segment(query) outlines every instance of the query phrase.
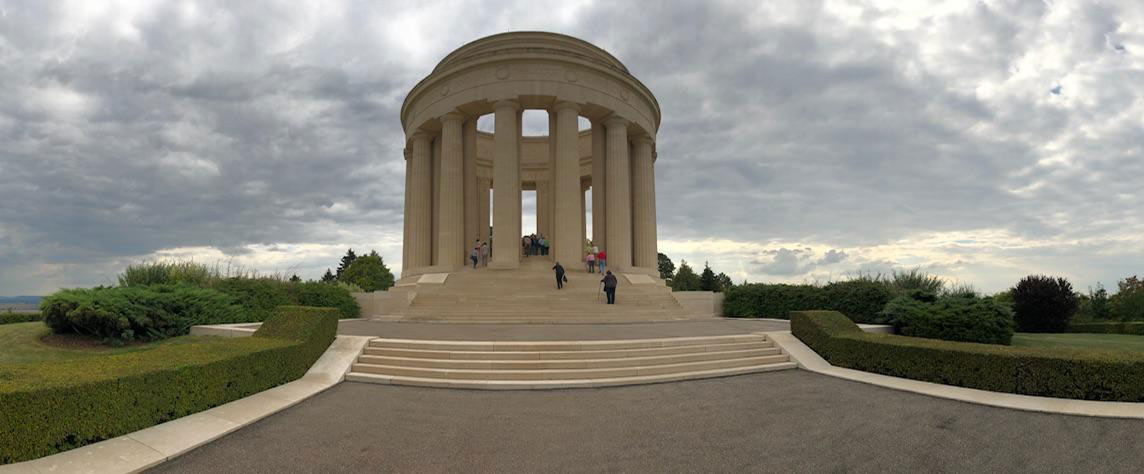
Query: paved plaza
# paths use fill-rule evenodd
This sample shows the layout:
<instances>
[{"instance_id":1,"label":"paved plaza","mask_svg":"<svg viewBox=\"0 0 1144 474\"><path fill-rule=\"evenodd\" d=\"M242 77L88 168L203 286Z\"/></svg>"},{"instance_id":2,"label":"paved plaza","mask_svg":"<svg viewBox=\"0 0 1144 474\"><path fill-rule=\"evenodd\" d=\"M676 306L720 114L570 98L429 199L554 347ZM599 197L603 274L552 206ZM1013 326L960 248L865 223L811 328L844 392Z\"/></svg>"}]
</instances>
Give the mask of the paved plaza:
<instances>
[{"instance_id":1,"label":"paved plaza","mask_svg":"<svg viewBox=\"0 0 1144 474\"><path fill-rule=\"evenodd\" d=\"M348 382L163 465L153 472L620 472L1139 472L1144 466L1139 450L1144 444L1144 425L1139 421L1051 415L986 407L891 390L795 370L677 383L598 389L579 389L533 392L495 392L373 385Z\"/></svg>"}]
</instances>

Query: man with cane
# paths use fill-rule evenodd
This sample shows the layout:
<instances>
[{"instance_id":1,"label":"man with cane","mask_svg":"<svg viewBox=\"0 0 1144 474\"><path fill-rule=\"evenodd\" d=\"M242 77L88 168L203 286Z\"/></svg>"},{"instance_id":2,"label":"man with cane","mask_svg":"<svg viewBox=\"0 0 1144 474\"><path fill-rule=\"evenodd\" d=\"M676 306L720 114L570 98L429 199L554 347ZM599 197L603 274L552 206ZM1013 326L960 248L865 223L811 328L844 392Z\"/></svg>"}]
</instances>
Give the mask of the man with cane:
<instances>
[{"instance_id":1,"label":"man with cane","mask_svg":"<svg viewBox=\"0 0 1144 474\"><path fill-rule=\"evenodd\" d=\"M615 293L618 281L611 271L609 270L601 281L603 285L603 289L607 296L607 304L615 304Z\"/></svg>"}]
</instances>

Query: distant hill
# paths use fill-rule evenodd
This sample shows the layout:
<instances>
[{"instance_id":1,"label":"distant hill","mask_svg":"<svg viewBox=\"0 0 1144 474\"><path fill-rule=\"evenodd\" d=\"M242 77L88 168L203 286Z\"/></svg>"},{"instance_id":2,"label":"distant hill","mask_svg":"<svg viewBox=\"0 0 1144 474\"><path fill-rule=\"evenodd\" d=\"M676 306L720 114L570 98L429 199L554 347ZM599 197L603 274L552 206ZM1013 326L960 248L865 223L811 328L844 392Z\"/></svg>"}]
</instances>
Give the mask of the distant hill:
<instances>
[{"instance_id":1,"label":"distant hill","mask_svg":"<svg viewBox=\"0 0 1144 474\"><path fill-rule=\"evenodd\" d=\"M0 304L16 304L39 305L42 297L38 296L14 296L8 297L4 296L0 296Z\"/></svg>"}]
</instances>

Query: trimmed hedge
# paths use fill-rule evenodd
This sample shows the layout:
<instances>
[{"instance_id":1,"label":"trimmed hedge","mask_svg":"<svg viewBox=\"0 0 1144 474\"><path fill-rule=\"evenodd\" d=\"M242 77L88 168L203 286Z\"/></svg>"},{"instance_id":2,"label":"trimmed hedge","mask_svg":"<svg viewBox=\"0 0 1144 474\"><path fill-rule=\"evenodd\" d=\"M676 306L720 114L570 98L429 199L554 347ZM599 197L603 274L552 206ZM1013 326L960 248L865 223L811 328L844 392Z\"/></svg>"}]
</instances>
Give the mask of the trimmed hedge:
<instances>
[{"instance_id":1,"label":"trimmed hedge","mask_svg":"<svg viewBox=\"0 0 1144 474\"><path fill-rule=\"evenodd\" d=\"M20 312L6 311L4 312L0 312L0 325L18 323L39 321L43 320L42 312Z\"/></svg>"},{"instance_id":2,"label":"trimmed hedge","mask_svg":"<svg viewBox=\"0 0 1144 474\"><path fill-rule=\"evenodd\" d=\"M1115 352L1041 349L946 341L891 335L865 333L840 313L831 311L807 311L791 313L791 332L833 365L887 375L944 384L1001 392L1050 397L1093 400L1139 402L1144 401L1144 354Z\"/></svg>"},{"instance_id":3,"label":"trimmed hedge","mask_svg":"<svg viewBox=\"0 0 1144 474\"><path fill-rule=\"evenodd\" d=\"M822 309L839 311L858 323L870 323L875 321L878 314L892 297L890 290L882 283L864 280L833 282L824 286L780 284L755 284L737 285L727 290L723 306L724 315L730 317L754 317L787 319L790 312Z\"/></svg>"},{"instance_id":4,"label":"trimmed hedge","mask_svg":"<svg viewBox=\"0 0 1144 474\"><path fill-rule=\"evenodd\" d=\"M302 306L319 307L331 307L339 310L342 318L358 318L362 310L356 300L348 290L342 286L319 282L291 283L292 300L290 304Z\"/></svg>"},{"instance_id":5,"label":"trimmed hedge","mask_svg":"<svg viewBox=\"0 0 1144 474\"><path fill-rule=\"evenodd\" d=\"M1066 332L1073 333L1089 333L1112 334L1139 335L1144 335L1144 322L1090 322L1086 323L1071 323Z\"/></svg>"},{"instance_id":6,"label":"trimmed hedge","mask_svg":"<svg viewBox=\"0 0 1144 474\"><path fill-rule=\"evenodd\" d=\"M337 285L315 282L298 283L286 282L265 278L229 278L217 282L212 288L233 297L244 309L243 319L229 322L257 322L265 320L280 305L294 305L320 307L333 307L339 309L343 318L357 318L360 314L360 307L349 291Z\"/></svg>"},{"instance_id":7,"label":"trimmed hedge","mask_svg":"<svg viewBox=\"0 0 1144 474\"><path fill-rule=\"evenodd\" d=\"M142 287L122 287L62 290L44 298L40 304L45 323L56 333L77 333L116 343L134 340L147 341L187 334L191 325L244 322L244 313L231 297L213 290L185 285L154 285Z\"/></svg>"},{"instance_id":8,"label":"trimmed hedge","mask_svg":"<svg viewBox=\"0 0 1144 474\"><path fill-rule=\"evenodd\" d=\"M300 378L334 340L339 314L335 309L284 306L278 309L252 337L219 339L187 344L163 346L150 350L77 360L0 367L0 464L24 461L108 439L214 407Z\"/></svg>"}]
</instances>

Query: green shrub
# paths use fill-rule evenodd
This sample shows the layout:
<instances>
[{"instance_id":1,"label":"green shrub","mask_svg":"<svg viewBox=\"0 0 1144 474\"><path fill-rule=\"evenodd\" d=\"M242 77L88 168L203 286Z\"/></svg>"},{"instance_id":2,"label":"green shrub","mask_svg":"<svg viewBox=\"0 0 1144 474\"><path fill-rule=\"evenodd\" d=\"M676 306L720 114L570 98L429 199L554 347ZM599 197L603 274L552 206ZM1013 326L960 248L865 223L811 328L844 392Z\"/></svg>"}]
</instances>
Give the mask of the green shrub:
<instances>
[{"instance_id":1,"label":"green shrub","mask_svg":"<svg viewBox=\"0 0 1144 474\"><path fill-rule=\"evenodd\" d=\"M242 321L243 313L229 296L213 290L183 285L154 285L145 287L123 287L62 290L44 298L40 304L45 323L56 333L77 333L116 343L138 340L142 341L155 340L188 333L192 325Z\"/></svg>"},{"instance_id":2,"label":"green shrub","mask_svg":"<svg viewBox=\"0 0 1144 474\"><path fill-rule=\"evenodd\" d=\"M1144 322L1095 322L1077 323L1075 322L1070 324L1067 332L1074 333L1124 334L1129 335L1144 335Z\"/></svg>"},{"instance_id":3,"label":"green shrub","mask_svg":"<svg viewBox=\"0 0 1144 474\"><path fill-rule=\"evenodd\" d=\"M994 391L1039 396L1093 400L1139 402L1144 401L1144 354L1095 351L1074 351L1028 348L925 339L894 335L865 333L840 313L827 311L792 312L791 329L793 334L833 365L887 375L944 384Z\"/></svg>"},{"instance_id":4,"label":"green shrub","mask_svg":"<svg viewBox=\"0 0 1144 474\"><path fill-rule=\"evenodd\" d=\"M244 315L242 319L234 322L256 322L263 321L272 314L277 306L288 305L295 303L289 292L289 284L269 278L240 278L236 277L220 280L214 285L214 289L230 296L244 309Z\"/></svg>"},{"instance_id":5,"label":"green shrub","mask_svg":"<svg viewBox=\"0 0 1144 474\"><path fill-rule=\"evenodd\" d=\"M1078 300L1070 283L1065 279L1039 275L1031 275L1021 280L1012 290L1014 303L1013 307L1018 330L1022 332L1053 333L1065 332L1069 322L1078 309Z\"/></svg>"},{"instance_id":6,"label":"green shrub","mask_svg":"<svg viewBox=\"0 0 1144 474\"><path fill-rule=\"evenodd\" d=\"M217 267L213 267L191 261L172 261L170 262L145 262L128 266L123 273L118 276L119 286L129 287L134 286L145 286L161 284L185 284L202 287L208 286L221 278Z\"/></svg>"},{"instance_id":7,"label":"green shrub","mask_svg":"<svg viewBox=\"0 0 1144 474\"><path fill-rule=\"evenodd\" d=\"M901 271L893 270L890 277L886 281L892 291L896 293L902 293L913 290L918 290L930 293L936 294L940 293L944 290L946 282L942 278L922 272L918 267L913 269Z\"/></svg>"},{"instance_id":8,"label":"green shrub","mask_svg":"<svg viewBox=\"0 0 1144 474\"><path fill-rule=\"evenodd\" d=\"M834 282L824 286L780 284L754 284L736 285L726 291L723 309L725 315L729 317L758 317L786 319L790 311L821 310L836 310L842 312L856 322L874 322L878 314L889 300L891 295L890 291L886 285L877 281L868 279L856 279L851 281Z\"/></svg>"},{"instance_id":9,"label":"green shrub","mask_svg":"<svg viewBox=\"0 0 1144 474\"><path fill-rule=\"evenodd\" d=\"M15 312L10 309L6 311L0 312L0 325L7 324L28 322L41 321L43 317L41 312Z\"/></svg>"},{"instance_id":10,"label":"green shrub","mask_svg":"<svg viewBox=\"0 0 1144 474\"><path fill-rule=\"evenodd\" d=\"M891 291L883 284L876 282L858 279L849 281L833 282L826 285L822 288L825 305L817 308L800 308L804 309L821 309L840 311L856 323L869 323L874 322L878 314L891 299Z\"/></svg>"},{"instance_id":11,"label":"green shrub","mask_svg":"<svg viewBox=\"0 0 1144 474\"><path fill-rule=\"evenodd\" d=\"M775 318L786 319L791 311L822 309L826 306L823 289L810 285L748 283L731 288L726 291L723 308L724 316L732 317Z\"/></svg>"},{"instance_id":12,"label":"green shrub","mask_svg":"<svg viewBox=\"0 0 1144 474\"><path fill-rule=\"evenodd\" d=\"M317 282L309 282L305 283L296 283L291 286L291 292L293 296L293 303L301 306L324 307L338 308L342 318L356 318L360 316L361 309L356 300L346 289L336 285Z\"/></svg>"},{"instance_id":13,"label":"green shrub","mask_svg":"<svg viewBox=\"0 0 1144 474\"><path fill-rule=\"evenodd\" d=\"M362 288L354 284L335 280L331 281L332 282L320 281L322 283L338 287L344 290L349 293L360 293L365 292Z\"/></svg>"},{"instance_id":14,"label":"green shrub","mask_svg":"<svg viewBox=\"0 0 1144 474\"><path fill-rule=\"evenodd\" d=\"M924 293L915 290L912 296L901 296L890 301L880 314L878 321L895 327L898 335L955 341L1010 345L1014 331L1013 315L1008 308L989 299L950 297L935 299Z\"/></svg>"},{"instance_id":15,"label":"green shrub","mask_svg":"<svg viewBox=\"0 0 1144 474\"><path fill-rule=\"evenodd\" d=\"M217 406L301 378L335 338L338 312L327 308L281 307L253 337L216 339L196 343L164 346L151 350L76 360L0 367L0 454L0 464L24 461L115 437Z\"/></svg>"}]
</instances>

